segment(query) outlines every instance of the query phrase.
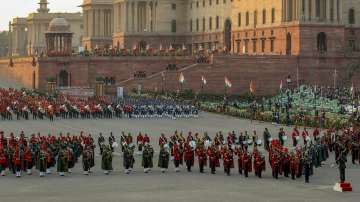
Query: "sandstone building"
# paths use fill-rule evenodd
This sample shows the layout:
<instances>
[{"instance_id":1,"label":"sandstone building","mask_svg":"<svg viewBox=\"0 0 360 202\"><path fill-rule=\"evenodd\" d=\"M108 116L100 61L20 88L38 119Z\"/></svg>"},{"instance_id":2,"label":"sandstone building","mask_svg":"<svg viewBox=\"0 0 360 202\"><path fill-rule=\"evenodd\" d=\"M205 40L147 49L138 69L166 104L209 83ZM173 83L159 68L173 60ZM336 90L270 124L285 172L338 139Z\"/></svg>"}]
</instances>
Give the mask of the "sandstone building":
<instances>
[{"instance_id":1,"label":"sandstone building","mask_svg":"<svg viewBox=\"0 0 360 202\"><path fill-rule=\"evenodd\" d=\"M46 0L41 0L39 12L34 16L47 16L45 21L19 18L15 19L11 25L13 29L12 52L21 56L20 49L32 56L39 51L46 53L32 57L5 59L0 60L0 76L5 75L29 88L46 90L47 80L56 81L57 88L95 87L97 78L104 78L105 91L112 95L116 95L116 88L121 86L128 90L140 87L145 90L155 90L176 91L181 88L220 94L224 92L224 76L234 84L226 93L239 94L248 93L250 80L256 84L256 95L268 95L278 92L280 82L291 76L293 84L302 84L336 86L350 86L352 82L356 89L360 86L360 0L84 0L81 6L83 10L82 14L49 14ZM152 48L159 49L161 45L164 49L186 47L185 51L192 54L123 54L115 49ZM75 48L80 45L80 39L84 48L88 50L99 49L95 54L71 54L69 47ZM198 62L196 50L209 50L211 63ZM181 73L185 76L186 83L180 87L178 79ZM207 83L203 89L201 77L206 77ZM27 35L25 42L19 39ZM73 15L80 21L71 20ZM104 47L113 47L109 50L101 49Z\"/></svg>"},{"instance_id":2,"label":"sandstone building","mask_svg":"<svg viewBox=\"0 0 360 202\"><path fill-rule=\"evenodd\" d=\"M55 18L65 18L70 25L70 29L74 34L72 44L73 49L77 51L79 46L81 46L82 39L83 33L83 18L81 13L51 13L49 8L47 0L40 0L39 5L37 12L31 13L26 17L18 17L13 19L11 23L12 56L39 55L45 52L46 41L45 40L45 32L47 31L50 21Z\"/></svg>"},{"instance_id":3,"label":"sandstone building","mask_svg":"<svg viewBox=\"0 0 360 202\"><path fill-rule=\"evenodd\" d=\"M360 0L84 0L82 7L84 19L84 34L83 43L86 48L91 49L95 47L110 46L122 48L143 47L147 45L157 48L161 45L165 47L173 46L178 47L185 45L189 50L206 49L225 49L233 53L240 54L301 55L335 55L360 51L360 17L358 13L360 9Z\"/></svg>"}]
</instances>

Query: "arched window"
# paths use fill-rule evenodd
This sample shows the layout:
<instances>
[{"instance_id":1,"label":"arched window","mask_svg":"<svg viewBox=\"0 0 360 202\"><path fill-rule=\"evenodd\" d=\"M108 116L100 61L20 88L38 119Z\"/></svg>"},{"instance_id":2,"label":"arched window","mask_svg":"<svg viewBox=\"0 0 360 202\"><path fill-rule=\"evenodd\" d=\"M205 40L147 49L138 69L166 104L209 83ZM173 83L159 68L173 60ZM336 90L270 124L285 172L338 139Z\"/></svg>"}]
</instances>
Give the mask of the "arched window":
<instances>
[{"instance_id":1,"label":"arched window","mask_svg":"<svg viewBox=\"0 0 360 202\"><path fill-rule=\"evenodd\" d=\"M291 55L292 43L291 33L287 33L286 38L286 55Z\"/></svg>"},{"instance_id":2,"label":"arched window","mask_svg":"<svg viewBox=\"0 0 360 202\"><path fill-rule=\"evenodd\" d=\"M59 87L65 87L69 86L69 75L67 71L63 70L61 70L59 74Z\"/></svg>"},{"instance_id":3,"label":"arched window","mask_svg":"<svg viewBox=\"0 0 360 202\"><path fill-rule=\"evenodd\" d=\"M349 19L349 24L355 24L355 11L352 7L350 10L349 8L349 18L348 21Z\"/></svg>"},{"instance_id":4,"label":"arched window","mask_svg":"<svg viewBox=\"0 0 360 202\"><path fill-rule=\"evenodd\" d=\"M232 23L231 23L230 19L227 19L225 22L224 28L225 26L224 33L224 42L225 46L229 52L231 49L231 27Z\"/></svg>"},{"instance_id":5,"label":"arched window","mask_svg":"<svg viewBox=\"0 0 360 202\"><path fill-rule=\"evenodd\" d=\"M327 51L327 37L325 33L324 32L320 32L317 36L317 47L318 51L322 53Z\"/></svg>"}]
</instances>

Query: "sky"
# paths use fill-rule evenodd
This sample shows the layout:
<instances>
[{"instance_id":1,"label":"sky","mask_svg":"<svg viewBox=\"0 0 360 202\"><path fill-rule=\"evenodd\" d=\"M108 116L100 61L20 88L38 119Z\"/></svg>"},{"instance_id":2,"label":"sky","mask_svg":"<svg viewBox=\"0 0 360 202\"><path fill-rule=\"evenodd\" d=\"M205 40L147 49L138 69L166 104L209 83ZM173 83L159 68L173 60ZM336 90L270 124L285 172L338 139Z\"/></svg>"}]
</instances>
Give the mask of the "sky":
<instances>
[{"instance_id":1,"label":"sky","mask_svg":"<svg viewBox=\"0 0 360 202\"><path fill-rule=\"evenodd\" d=\"M11 19L15 17L26 17L29 13L36 12L37 8L39 7L38 3L41 0L0 0L0 31L8 30L8 24ZM50 10L50 12L77 12L81 11L81 7L77 7L82 3L83 0L48 0L49 3L48 7Z\"/></svg>"}]
</instances>

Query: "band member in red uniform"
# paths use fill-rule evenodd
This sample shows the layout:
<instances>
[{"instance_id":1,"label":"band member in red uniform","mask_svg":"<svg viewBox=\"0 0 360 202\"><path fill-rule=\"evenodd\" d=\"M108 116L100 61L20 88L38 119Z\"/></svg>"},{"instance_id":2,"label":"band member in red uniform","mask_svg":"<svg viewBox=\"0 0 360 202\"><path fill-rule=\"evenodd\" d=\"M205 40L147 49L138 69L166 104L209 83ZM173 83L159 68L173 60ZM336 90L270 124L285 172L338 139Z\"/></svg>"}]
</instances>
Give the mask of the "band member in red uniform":
<instances>
[{"instance_id":1,"label":"band member in red uniform","mask_svg":"<svg viewBox=\"0 0 360 202\"><path fill-rule=\"evenodd\" d=\"M143 146L144 141L143 143L144 137L142 134L142 133L139 133L137 137L137 141L138 151L141 152L143 147Z\"/></svg>"},{"instance_id":2,"label":"band member in red uniform","mask_svg":"<svg viewBox=\"0 0 360 202\"><path fill-rule=\"evenodd\" d=\"M178 144L174 144L172 148L172 152L174 159L175 172L179 172L180 170L179 168L181 157L179 146Z\"/></svg>"},{"instance_id":3,"label":"band member in red uniform","mask_svg":"<svg viewBox=\"0 0 360 202\"><path fill-rule=\"evenodd\" d=\"M305 146L307 144L307 140L309 136L309 134L305 126L304 129L302 133L303 141Z\"/></svg>"},{"instance_id":4,"label":"band member in red uniform","mask_svg":"<svg viewBox=\"0 0 360 202\"><path fill-rule=\"evenodd\" d=\"M285 178L286 177L289 177L290 169L290 157L288 151L288 149L287 148L283 148L282 159L281 158L282 162L281 169L284 173Z\"/></svg>"},{"instance_id":5,"label":"band member in red uniform","mask_svg":"<svg viewBox=\"0 0 360 202\"><path fill-rule=\"evenodd\" d=\"M33 162L33 155L31 151L28 147L26 147L24 153L24 170L26 170L28 175L31 175L32 174Z\"/></svg>"},{"instance_id":6,"label":"band member in red uniform","mask_svg":"<svg viewBox=\"0 0 360 202\"><path fill-rule=\"evenodd\" d=\"M239 174L243 175L242 174L243 168L242 162L243 164L243 152L242 147L237 147L235 151L235 153L238 157L238 168Z\"/></svg>"},{"instance_id":7,"label":"band member in red uniform","mask_svg":"<svg viewBox=\"0 0 360 202\"><path fill-rule=\"evenodd\" d=\"M150 137L145 133L143 140L143 144L145 145L146 143L150 144Z\"/></svg>"},{"instance_id":8,"label":"band member in red uniform","mask_svg":"<svg viewBox=\"0 0 360 202\"><path fill-rule=\"evenodd\" d=\"M0 172L1 176L5 176L6 175L7 163L7 156L5 152L2 144L0 142Z\"/></svg>"},{"instance_id":9,"label":"band member in red uniform","mask_svg":"<svg viewBox=\"0 0 360 202\"><path fill-rule=\"evenodd\" d=\"M273 178L278 179L278 176L280 172L280 166L281 162L279 161L281 161L278 151L275 150L272 154L271 156L271 160L272 174Z\"/></svg>"},{"instance_id":10,"label":"band member in red uniform","mask_svg":"<svg viewBox=\"0 0 360 202\"><path fill-rule=\"evenodd\" d=\"M300 133L297 128L297 126L295 126L292 133L293 146L296 147L298 143L298 138L299 140Z\"/></svg>"},{"instance_id":11,"label":"band member in red uniform","mask_svg":"<svg viewBox=\"0 0 360 202\"><path fill-rule=\"evenodd\" d=\"M224 151L223 157L223 161L225 173L226 173L229 177L230 173L231 168L234 168L233 154L232 151L225 146Z\"/></svg>"},{"instance_id":12,"label":"band member in red uniform","mask_svg":"<svg viewBox=\"0 0 360 202\"><path fill-rule=\"evenodd\" d=\"M21 177L22 164L21 159L20 151L19 147L16 147L15 151L13 155L12 161L14 169L16 173L16 177Z\"/></svg>"},{"instance_id":13,"label":"band member in red uniform","mask_svg":"<svg viewBox=\"0 0 360 202\"><path fill-rule=\"evenodd\" d=\"M300 160L297 155L293 152L292 152L290 156L290 171L292 180L295 180L296 176L298 175L299 169Z\"/></svg>"},{"instance_id":14,"label":"band member in red uniform","mask_svg":"<svg viewBox=\"0 0 360 202\"><path fill-rule=\"evenodd\" d=\"M251 172L252 172L252 159L251 155L247 152L244 151L243 153L242 160L242 168L244 172L245 177L248 177L248 173Z\"/></svg>"},{"instance_id":15,"label":"band member in red uniform","mask_svg":"<svg viewBox=\"0 0 360 202\"><path fill-rule=\"evenodd\" d=\"M208 148L207 153L209 160L209 166L211 170L211 173L214 174L216 173L216 167L218 167L220 163L219 160L219 151L218 153L217 149L215 145L213 145Z\"/></svg>"},{"instance_id":16,"label":"band member in red uniform","mask_svg":"<svg viewBox=\"0 0 360 202\"><path fill-rule=\"evenodd\" d=\"M191 172L191 167L194 166L194 155L195 157L194 151L188 143L186 143L184 147L184 159L187 167L187 171L190 172Z\"/></svg>"},{"instance_id":17,"label":"band member in red uniform","mask_svg":"<svg viewBox=\"0 0 360 202\"><path fill-rule=\"evenodd\" d=\"M254 169L255 175L259 177L260 179L262 176L262 171L265 171L266 166L265 163L265 159L263 155L257 150L255 150L253 155L254 157Z\"/></svg>"},{"instance_id":18,"label":"band member in red uniform","mask_svg":"<svg viewBox=\"0 0 360 202\"><path fill-rule=\"evenodd\" d=\"M198 158L200 173L204 173L204 166L206 166L207 158L206 150L205 149L203 143L200 143L196 150L196 155L197 153Z\"/></svg>"},{"instance_id":19,"label":"band member in red uniform","mask_svg":"<svg viewBox=\"0 0 360 202\"><path fill-rule=\"evenodd\" d=\"M167 142L167 139L164 134L161 134L160 138L159 139L159 146L163 146L163 145L167 144L168 140Z\"/></svg>"},{"instance_id":20,"label":"band member in red uniform","mask_svg":"<svg viewBox=\"0 0 360 202\"><path fill-rule=\"evenodd\" d=\"M319 128L317 126L313 132L313 137L315 141L317 140L320 134Z\"/></svg>"}]
</instances>

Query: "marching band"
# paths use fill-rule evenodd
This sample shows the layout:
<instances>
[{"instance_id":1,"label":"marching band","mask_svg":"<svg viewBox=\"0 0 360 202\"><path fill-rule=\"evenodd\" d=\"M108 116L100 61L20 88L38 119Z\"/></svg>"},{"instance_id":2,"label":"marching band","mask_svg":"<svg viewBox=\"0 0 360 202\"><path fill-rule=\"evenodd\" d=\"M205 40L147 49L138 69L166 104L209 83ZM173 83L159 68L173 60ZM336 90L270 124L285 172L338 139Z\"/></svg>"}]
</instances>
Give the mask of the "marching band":
<instances>
[{"instance_id":1,"label":"marching band","mask_svg":"<svg viewBox=\"0 0 360 202\"><path fill-rule=\"evenodd\" d=\"M330 130L326 131L322 137L318 134L318 129L314 130L314 140L305 137L306 141L304 145L289 148L284 146L286 133L280 129L282 140L272 139L270 134L264 135L267 139L268 145L264 146L265 150L261 151L262 140L256 137L256 132L251 138L246 131L238 136L234 131L229 133L226 138L221 132L216 133L213 139L206 133L202 134L189 132L186 138L182 132L175 131L173 135L167 138L163 133L158 139L159 151L158 166L162 173L167 172L170 162L174 163L175 172L180 172L183 164L188 172L192 172L195 162L197 161L200 173L204 173L207 166L211 174L215 174L221 163L226 175L231 175L237 158L237 166L239 174L248 177L253 170L256 177L262 178L268 164L272 171L272 177L277 180L279 176L290 177L294 180L304 175L305 182L309 182L309 178L314 172L314 168L321 167L323 162L329 157L329 152L335 151L335 159L340 162L344 152L351 153L353 163L359 160L359 135L350 130L344 130L341 135ZM34 169L38 170L40 178L50 174L55 170L61 176L69 175L77 163L81 160L84 175L90 175L95 165L95 142L90 133L86 135L82 131L79 136L69 134L56 136L52 135L44 136L39 133L27 137L23 131L17 137L12 133L6 138L4 132L0 132L0 172L2 176L12 173L17 177L21 177L25 173L29 175L33 174ZM131 174L135 166L135 155L142 155L141 164L146 174L152 171L155 151L151 143L150 137L141 133L136 137L136 142L133 142L133 135L122 132L119 144L112 133L109 138L109 144L107 144L103 135L99 135L98 142L101 158L101 168L107 176L113 171L113 150L120 146L122 152L123 166L125 174ZM291 134L296 134L298 130L296 126ZM263 133L270 133L267 129ZM269 153L266 159L265 152Z\"/></svg>"},{"instance_id":2,"label":"marching band","mask_svg":"<svg viewBox=\"0 0 360 202\"><path fill-rule=\"evenodd\" d=\"M48 119L53 122L56 119L91 119L107 119L127 117L128 118L168 118L172 119L181 118L197 118L199 113L197 108L195 106L187 104L180 104L173 101L150 99L145 100L129 98L121 100L112 101L107 98L103 97L84 99L74 97L61 94L55 96L43 95L32 91L9 89L4 89L0 88L0 115L2 120L12 120L15 116L17 120L23 119L27 120L31 119Z\"/></svg>"}]
</instances>

